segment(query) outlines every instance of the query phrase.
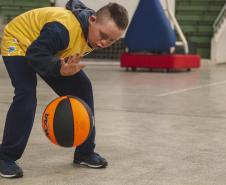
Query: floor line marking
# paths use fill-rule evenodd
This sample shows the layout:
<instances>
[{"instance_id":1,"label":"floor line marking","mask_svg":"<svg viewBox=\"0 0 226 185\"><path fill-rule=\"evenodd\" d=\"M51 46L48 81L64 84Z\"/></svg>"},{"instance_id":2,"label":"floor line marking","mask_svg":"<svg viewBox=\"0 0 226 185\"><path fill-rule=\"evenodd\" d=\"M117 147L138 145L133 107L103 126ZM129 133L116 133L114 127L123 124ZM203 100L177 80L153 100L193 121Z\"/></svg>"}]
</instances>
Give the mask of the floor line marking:
<instances>
[{"instance_id":1,"label":"floor line marking","mask_svg":"<svg viewBox=\"0 0 226 185\"><path fill-rule=\"evenodd\" d=\"M178 90L165 93L161 93L161 94L155 96L161 97L170 95L177 94L193 90L204 88L214 86L225 84L226 84L226 81L220 81L222 82L217 82L204 85L202 85L194 87L182 89Z\"/></svg>"}]
</instances>

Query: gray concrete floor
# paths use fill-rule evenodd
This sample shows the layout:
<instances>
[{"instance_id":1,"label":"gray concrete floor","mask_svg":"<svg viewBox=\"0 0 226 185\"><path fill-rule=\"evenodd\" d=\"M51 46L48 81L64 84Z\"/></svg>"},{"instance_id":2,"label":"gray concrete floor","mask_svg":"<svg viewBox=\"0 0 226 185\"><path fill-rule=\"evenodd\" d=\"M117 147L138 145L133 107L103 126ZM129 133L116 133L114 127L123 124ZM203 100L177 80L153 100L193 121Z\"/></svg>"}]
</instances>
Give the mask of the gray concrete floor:
<instances>
[{"instance_id":1,"label":"gray concrete floor","mask_svg":"<svg viewBox=\"0 0 226 185\"><path fill-rule=\"evenodd\" d=\"M41 114L46 105L56 96L52 91L43 81L39 80L38 85L38 104L35 122L29 142L23 157L19 162L24 171L24 177L20 179L8 180L0 178L0 185L9 185L13 184L22 185L226 185L226 82L226 65L215 66L205 61L200 69L187 72L168 73L143 71L133 72L126 72L117 65L93 64L88 64L85 70L93 82L96 109L97 143L96 151L108 159L109 165L107 169L97 170L72 166L73 148L61 148L50 143L41 130ZM1 63L0 86L0 137L2 137L5 116L11 101L13 89Z\"/></svg>"}]
</instances>

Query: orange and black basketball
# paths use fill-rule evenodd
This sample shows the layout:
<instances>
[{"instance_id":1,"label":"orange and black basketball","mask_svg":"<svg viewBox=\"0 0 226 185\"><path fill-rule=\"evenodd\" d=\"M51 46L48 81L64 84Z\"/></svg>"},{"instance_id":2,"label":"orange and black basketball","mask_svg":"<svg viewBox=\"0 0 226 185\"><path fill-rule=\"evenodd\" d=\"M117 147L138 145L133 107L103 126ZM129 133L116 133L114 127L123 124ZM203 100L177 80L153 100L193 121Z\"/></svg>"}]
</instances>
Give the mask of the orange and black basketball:
<instances>
[{"instance_id":1,"label":"orange and black basketball","mask_svg":"<svg viewBox=\"0 0 226 185\"><path fill-rule=\"evenodd\" d=\"M92 112L88 105L82 100L76 97L68 96L63 96L53 100L51 103L49 103L43 113L42 120L42 127L44 131L46 136L49 138L52 143L65 147L75 147L81 145L89 136L92 130L94 122Z\"/></svg>"}]
</instances>

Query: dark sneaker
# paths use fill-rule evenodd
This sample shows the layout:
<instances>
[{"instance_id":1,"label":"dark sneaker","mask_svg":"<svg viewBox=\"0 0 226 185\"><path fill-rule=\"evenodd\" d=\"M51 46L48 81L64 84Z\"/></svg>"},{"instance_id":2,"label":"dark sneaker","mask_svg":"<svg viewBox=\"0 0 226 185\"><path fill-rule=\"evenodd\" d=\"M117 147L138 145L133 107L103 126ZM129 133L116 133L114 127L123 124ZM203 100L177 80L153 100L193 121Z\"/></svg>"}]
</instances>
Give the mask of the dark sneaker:
<instances>
[{"instance_id":1,"label":"dark sneaker","mask_svg":"<svg viewBox=\"0 0 226 185\"><path fill-rule=\"evenodd\" d=\"M89 155L85 155L77 154L75 153L74 157L74 161L72 161L76 164L82 165L92 168L105 168L108 164L108 162L102 157L98 154L97 153L93 153Z\"/></svg>"},{"instance_id":2,"label":"dark sneaker","mask_svg":"<svg viewBox=\"0 0 226 185\"><path fill-rule=\"evenodd\" d=\"M18 178L23 176L23 172L21 168L13 161L8 161L0 160L0 176L4 177L5 178Z\"/></svg>"}]
</instances>

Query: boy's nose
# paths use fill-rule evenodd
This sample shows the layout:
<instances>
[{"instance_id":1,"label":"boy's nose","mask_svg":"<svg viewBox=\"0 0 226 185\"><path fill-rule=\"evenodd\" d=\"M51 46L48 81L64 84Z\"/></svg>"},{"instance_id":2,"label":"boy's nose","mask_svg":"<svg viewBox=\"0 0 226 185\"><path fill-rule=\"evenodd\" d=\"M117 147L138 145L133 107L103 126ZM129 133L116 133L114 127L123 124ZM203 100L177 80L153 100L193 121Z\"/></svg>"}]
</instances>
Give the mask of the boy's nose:
<instances>
[{"instance_id":1,"label":"boy's nose","mask_svg":"<svg viewBox=\"0 0 226 185\"><path fill-rule=\"evenodd\" d=\"M103 48L107 47L107 41L103 40L99 41L97 45L99 48Z\"/></svg>"}]
</instances>

